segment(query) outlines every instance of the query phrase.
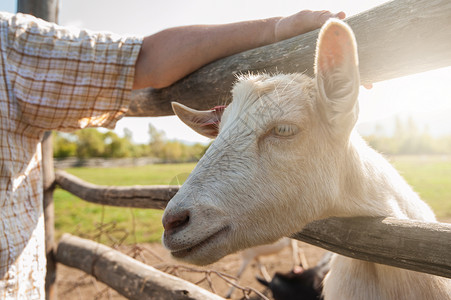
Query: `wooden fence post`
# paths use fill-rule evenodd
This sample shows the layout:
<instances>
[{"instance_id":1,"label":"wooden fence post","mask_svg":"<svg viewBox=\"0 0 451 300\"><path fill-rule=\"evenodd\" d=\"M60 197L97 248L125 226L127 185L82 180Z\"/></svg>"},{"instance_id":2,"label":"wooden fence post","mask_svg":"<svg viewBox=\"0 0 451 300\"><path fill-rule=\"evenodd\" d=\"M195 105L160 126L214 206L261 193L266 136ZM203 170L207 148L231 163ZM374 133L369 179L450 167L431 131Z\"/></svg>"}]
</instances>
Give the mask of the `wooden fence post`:
<instances>
[{"instance_id":1,"label":"wooden fence post","mask_svg":"<svg viewBox=\"0 0 451 300\"><path fill-rule=\"evenodd\" d=\"M33 15L44 20L52 22L57 23L58 17L58 0L17 0L17 11L20 12Z\"/></svg>"},{"instance_id":2,"label":"wooden fence post","mask_svg":"<svg viewBox=\"0 0 451 300\"><path fill-rule=\"evenodd\" d=\"M56 245L54 241L54 211L53 196L55 173L54 175L53 156L52 134L49 130L45 134L41 144L42 150L43 188L44 199L43 200L45 223L45 244L47 263L47 271L45 281L46 300L52 300L57 299L56 284L56 261L55 259ZM17 5L17 11L24 13L31 14L39 18L52 22L57 22L58 8L58 0L18 0Z\"/></svg>"},{"instance_id":3,"label":"wooden fence post","mask_svg":"<svg viewBox=\"0 0 451 300\"><path fill-rule=\"evenodd\" d=\"M45 224L45 244L47 263L47 271L45 280L46 300L52 300L57 299L56 282L56 262L55 258L56 250L56 245L54 239L54 206L53 197L55 177L54 171L52 133L51 131L47 131L45 134L41 144L42 150L42 158L43 180L44 196L43 200Z\"/></svg>"}]
</instances>

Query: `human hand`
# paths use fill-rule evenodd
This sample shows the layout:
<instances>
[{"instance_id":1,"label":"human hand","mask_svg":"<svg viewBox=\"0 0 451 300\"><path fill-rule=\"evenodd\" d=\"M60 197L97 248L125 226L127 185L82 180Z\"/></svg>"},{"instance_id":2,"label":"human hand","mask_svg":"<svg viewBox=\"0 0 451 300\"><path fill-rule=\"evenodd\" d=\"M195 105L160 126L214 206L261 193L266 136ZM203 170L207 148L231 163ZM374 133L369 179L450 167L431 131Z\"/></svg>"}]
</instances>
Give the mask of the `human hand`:
<instances>
[{"instance_id":1,"label":"human hand","mask_svg":"<svg viewBox=\"0 0 451 300\"><path fill-rule=\"evenodd\" d=\"M276 42L296 36L316 29L321 27L329 18L333 18L344 19L346 16L344 12L341 12L334 14L328 11L316 11L304 10L292 15L287 17L283 17L278 20L275 26L275 31L274 33Z\"/></svg>"}]
</instances>

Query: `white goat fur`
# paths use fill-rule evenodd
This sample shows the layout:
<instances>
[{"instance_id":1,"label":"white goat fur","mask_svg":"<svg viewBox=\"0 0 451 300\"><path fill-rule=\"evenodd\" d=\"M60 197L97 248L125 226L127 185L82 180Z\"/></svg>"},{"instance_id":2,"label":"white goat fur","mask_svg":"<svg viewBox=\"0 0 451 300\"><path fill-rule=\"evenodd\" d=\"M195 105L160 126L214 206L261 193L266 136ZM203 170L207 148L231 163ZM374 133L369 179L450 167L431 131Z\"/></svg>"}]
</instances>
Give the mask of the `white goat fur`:
<instances>
[{"instance_id":1,"label":"white goat fur","mask_svg":"<svg viewBox=\"0 0 451 300\"><path fill-rule=\"evenodd\" d=\"M353 129L358 115L358 90L360 85L355 41L352 31L344 23L335 20L327 22L321 31L316 52L316 75L314 79L301 74L279 75L271 76L264 74L243 76L233 89L233 100L223 114L219 130L219 135L178 193L170 202L165 212L163 223L184 211L189 211L189 223L182 228L165 230L164 243L174 256L192 263L205 264L213 262L228 254L244 248L271 242L299 231L309 222L333 216L384 216L435 222L434 214L386 160L367 145ZM451 281L444 278L348 258L336 255L331 262L331 270L324 283L324 299L397 299L451 299ZM174 110L180 118L198 132L202 132L202 123L208 123L207 112L199 112L174 103Z\"/></svg>"}]
</instances>

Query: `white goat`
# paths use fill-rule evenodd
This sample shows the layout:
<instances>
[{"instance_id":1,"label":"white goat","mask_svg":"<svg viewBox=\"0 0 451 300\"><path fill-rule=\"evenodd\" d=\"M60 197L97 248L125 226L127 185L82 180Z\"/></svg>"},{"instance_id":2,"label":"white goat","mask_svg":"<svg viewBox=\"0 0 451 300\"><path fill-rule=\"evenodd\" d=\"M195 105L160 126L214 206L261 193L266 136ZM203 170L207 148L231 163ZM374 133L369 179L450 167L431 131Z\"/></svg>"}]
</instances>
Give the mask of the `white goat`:
<instances>
[{"instance_id":1,"label":"white goat","mask_svg":"<svg viewBox=\"0 0 451 300\"><path fill-rule=\"evenodd\" d=\"M333 216L386 216L435 222L434 214L388 162L368 146L353 130L358 114L359 71L355 39L350 27L339 21L333 20L324 24L318 39L315 62L316 75L314 79L302 74L268 76L264 74L244 76L233 88L233 101L222 114L217 111L195 111L179 104L173 105L176 114L193 129L208 136L216 136L218 132L212 124L220 122L218 136L175 197L168 204L163 219L165 229L164 243L173 256L192 263L205 264L213 262L228 254L244 248L271 242L301 230L308 222ZM324 283L324 299L363 299L368 300L391 299L396 300L451 299L451 281L445 278L335 255L331 263L331 269Z\"/></svg>"}]
</instances>

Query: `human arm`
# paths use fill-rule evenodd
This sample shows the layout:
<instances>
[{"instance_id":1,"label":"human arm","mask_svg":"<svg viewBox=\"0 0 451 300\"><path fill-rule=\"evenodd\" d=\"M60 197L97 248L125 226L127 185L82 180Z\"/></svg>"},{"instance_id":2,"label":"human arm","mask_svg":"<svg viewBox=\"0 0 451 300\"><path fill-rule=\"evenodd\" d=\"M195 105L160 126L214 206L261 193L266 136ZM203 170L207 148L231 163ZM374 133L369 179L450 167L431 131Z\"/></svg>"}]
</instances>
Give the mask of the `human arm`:
<instances>
[{"instance_id":1,"label":"human arm","mask_svg":"<svg viewBox=\"0 0 451 300\"><path fill-rule=\"evenodd\" d=\"M221 58L250 49L266 45L304 33L320 27L329 17L345 18L344 12L333 14L327 11L302 11L289 17L280 17L218 25L198 25L170 28L144 38L142 46L135 65L134 89L149 87L158 88L166 87L208 63Z\"/></svg>"}]
</instances>

